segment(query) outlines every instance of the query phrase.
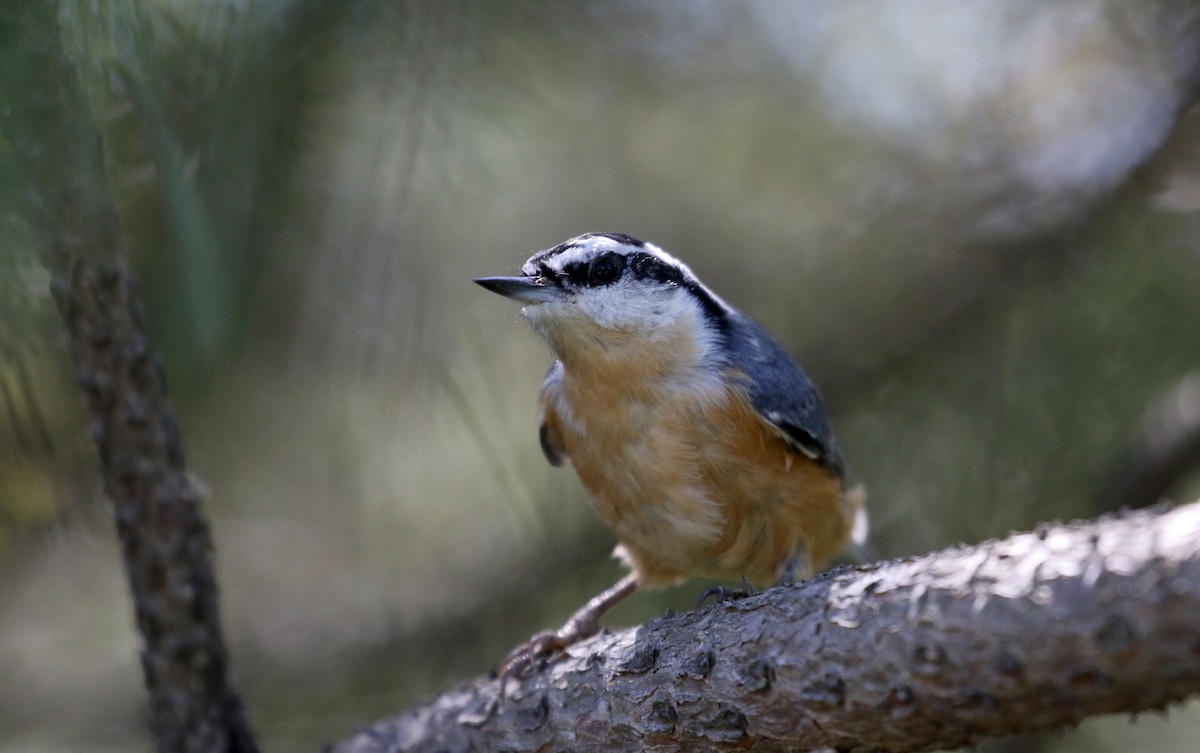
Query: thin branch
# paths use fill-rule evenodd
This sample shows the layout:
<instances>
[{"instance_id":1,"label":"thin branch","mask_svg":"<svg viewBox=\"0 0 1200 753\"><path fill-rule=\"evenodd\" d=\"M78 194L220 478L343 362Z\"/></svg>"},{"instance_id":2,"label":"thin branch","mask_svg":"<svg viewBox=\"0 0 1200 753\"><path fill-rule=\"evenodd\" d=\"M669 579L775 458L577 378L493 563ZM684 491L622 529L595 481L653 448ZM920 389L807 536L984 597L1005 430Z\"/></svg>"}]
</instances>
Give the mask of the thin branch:
<instances>
[{"instance_id":1,"label":"thin branch","mask_svg":"<svg viewBox=\"0 0 1200 753\"><path fill-rule=\"evenodd\" d=\"M333 753L465 750L683 751L733 749L774 750L871 747L895 752L958 747L991 736L1069 726L1091 715L1159 709L1200 690L1200 502L1173 510L1155 509L1063 525L919 557L832 572L793 587L777 587L762 594L590 639L519 686L510 684L505 702L499 702L497 679L479 678L397 717L379 722L332 746Z\"/></svg>"},{"instance_id":2,"label":"thin branch","mask_svg":"<svg viewBox=\"0 0 1200 753\"><path fill-rule=\"evenodd\" d=\"M163 369L145 334L136 287L127 267L115 260L89 264L85 254L59 248L63 261L52 265L56 294L66 327L70 349L92 418L92 435L99 452L104 489L112 504L139 631L143 637L142 665L151 700L151 728L162 752L253 753L256 749L228 672L228 658L221 633L211 537L201 506L203 494L199 483L187 472L180 433L174 413L167 402Z\"/></svg>"},{"instance_id":3,"label":"thin branch","mask_svg":"<svg viewBox=\"0 0 1200 753\"><path fill-rule=\"evenodd\" d=\"M162 366L148 339L136 285L126 263L120 222L108 187L100 132L91 116L76 67L63 50L55 3L28 0L5 7L3 28L21 30L29 53L21 73L38 86L23 86L27 101L12 103L20 162L30 186L30 208L45 238L45 265L51 274L51 289L64 324L69 348L92 420L91 432L99 453L104 489L112 504L143 647L142 665L150 698L150 725L162 753L252 753L255 749L239 700L229 680L227 655L221 632L210 533L201 506L201 487L187 472L177 420L168 403Z\"/></svg>"}]
</instances>

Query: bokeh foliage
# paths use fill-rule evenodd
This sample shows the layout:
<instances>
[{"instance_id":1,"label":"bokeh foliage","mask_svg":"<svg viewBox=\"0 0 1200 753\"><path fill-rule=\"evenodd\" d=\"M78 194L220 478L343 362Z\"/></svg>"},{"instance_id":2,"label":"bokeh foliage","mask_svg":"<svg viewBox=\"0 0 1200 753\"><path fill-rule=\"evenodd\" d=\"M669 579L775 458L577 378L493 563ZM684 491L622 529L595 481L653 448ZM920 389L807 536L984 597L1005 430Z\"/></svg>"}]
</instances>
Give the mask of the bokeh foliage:
<instances>
[{"instance_id":1,"label":"bokeh foliage","mask_svg":"<svg viewBox=\"0 0 1200 753\"><path fill-rule=\"evenodd\" d=\"M1200 38L1191 2L1078 0L968 4L877 0L871 3L514 2L101 1L5 4L0 10L0 79L5 87L0 166L0 750L123 747L140 742L134 638L104 508L91 481L90 448L38 266L36 151L44 134L23 106L45 97L34 62L47 45L75 64L108 160L107 180L168 369L194 463L209 486L234 657L267 748L304 748L485 668L530 631L553 624L619 574L605 556L613 538L594 521L571 473L546 468L537 449L532 397L550 357L511 308L473 288L469 277L512 271L529 252L591 229L633 232L679 255L722 296L766 322L803 361L829 399L852 474L869 488L876 550L888 557L1001 534L1051 518L1091 515L1151 400L1200 364L1199 134L1194 113ZM699 583L657 595L639 595L611 619L617 625L692 604ZM1020 741L1023 748L1119 750L1107 721L1065 741ZM1196 723L1194 710L1165 728L1162 749ZM1196 496L1196 479L1183 479L1173 494Z\"/></svg>"}]
</instances>

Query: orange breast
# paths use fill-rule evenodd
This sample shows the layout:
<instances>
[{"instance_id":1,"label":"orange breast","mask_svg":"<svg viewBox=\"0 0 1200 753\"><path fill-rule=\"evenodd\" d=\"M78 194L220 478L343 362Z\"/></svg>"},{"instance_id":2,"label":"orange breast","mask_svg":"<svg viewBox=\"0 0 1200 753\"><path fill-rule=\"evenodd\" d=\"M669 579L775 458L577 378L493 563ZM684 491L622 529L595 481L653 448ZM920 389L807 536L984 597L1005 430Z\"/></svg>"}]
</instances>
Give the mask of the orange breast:
<instances>
[{"instance_id":1,"label":"orange breast","mask_svg":"<svg viewBox=\"0 0 1200 753\"><path fill-rule=\"evenodd\" d=\"M746 577L763 583L773 580L786 560L802 550L813 568L821 566L845 545L856 509L846 500L839 477L811 460L792 451L770 425L755 412L745 395L718 379L691 372L670 344L659 343L654 352L607 354L586 360L564 358L563 381L546 385L540 399L546 430L565 450L600 516L620 540L619 552L647 587L661 586L693 576Z\"/></svg>"}]
</instances>

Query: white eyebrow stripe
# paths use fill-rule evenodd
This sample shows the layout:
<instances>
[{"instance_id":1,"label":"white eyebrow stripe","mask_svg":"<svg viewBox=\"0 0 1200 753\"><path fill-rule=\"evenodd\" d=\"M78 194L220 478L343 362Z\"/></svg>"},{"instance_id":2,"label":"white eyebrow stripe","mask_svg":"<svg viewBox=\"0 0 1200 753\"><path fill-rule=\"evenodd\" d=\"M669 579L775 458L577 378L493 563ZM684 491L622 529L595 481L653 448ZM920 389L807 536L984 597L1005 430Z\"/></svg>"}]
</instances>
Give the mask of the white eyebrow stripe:
<instances>
[{"instance_id":1,"label":"white eyebrow stripe","mask_svg":"<svg viewBox=\"0 0 1200 753\"><path fill-rule=\"evenodd\" d=\"M526 274L536 274L539 268L544 265L553 271L561 273L570 265L586 263L606 253L618 253L626 256L639 253L645 253L653 256L670 265L680 268L685 274L690 276L691 272L683 263L654 244L644 243L640 246L634 246L603 235L574 238L560 245L567 247L558 253L546 256L544 251L536 254L527 261L521 270Z\"/></svg>"}]
</instances>

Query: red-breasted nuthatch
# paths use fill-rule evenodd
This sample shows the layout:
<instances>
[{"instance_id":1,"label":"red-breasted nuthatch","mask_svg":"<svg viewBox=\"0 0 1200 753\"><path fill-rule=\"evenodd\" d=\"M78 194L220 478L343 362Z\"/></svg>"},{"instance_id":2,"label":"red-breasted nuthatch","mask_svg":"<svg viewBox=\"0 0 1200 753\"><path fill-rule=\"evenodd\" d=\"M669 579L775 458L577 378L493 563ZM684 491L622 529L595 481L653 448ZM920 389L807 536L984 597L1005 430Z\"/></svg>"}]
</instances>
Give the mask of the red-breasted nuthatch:
<instances>
[{"instance_id":1,"label":"red-breasted nuthatch","mask_svg":"<svg viewBox=\"0 0 1200 753\"><path fill-rule=\"evenodd\" d=\"M558 631L541 634L510 656L505 667L556 651L597 631L600 615L639 586L662 587L696 575L770 582L806 576L867 531L861 487L845 490L843 461L821 398L807 376L763 326L717 297L682 263L658 247L621 233L588 233L531 256L518 276L477 278L481 286L525 304L523 312L558 357L543 382L539 396L541 446L555 467L570 459L594 509L620 540L615 552L631 573L583 607Z\"/></svg>"}]
</instances>

